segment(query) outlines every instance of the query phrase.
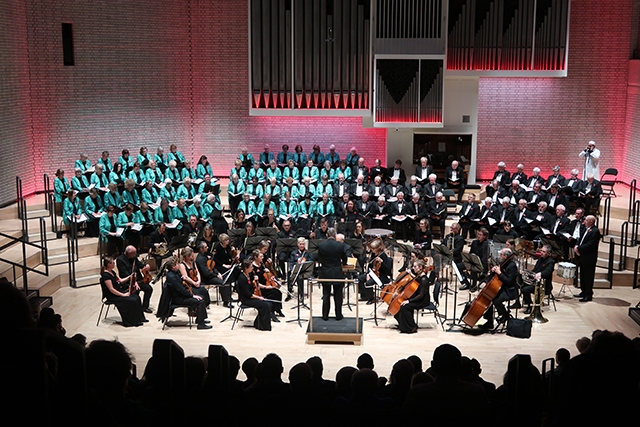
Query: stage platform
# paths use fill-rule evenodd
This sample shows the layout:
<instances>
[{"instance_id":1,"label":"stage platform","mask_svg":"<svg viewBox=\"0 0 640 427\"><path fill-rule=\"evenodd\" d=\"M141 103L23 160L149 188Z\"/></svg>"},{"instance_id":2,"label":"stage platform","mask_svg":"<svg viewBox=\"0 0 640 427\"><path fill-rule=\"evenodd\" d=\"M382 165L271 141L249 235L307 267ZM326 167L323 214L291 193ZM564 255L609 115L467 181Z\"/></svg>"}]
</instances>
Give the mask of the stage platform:
<instances>
[{"instance_id":1,"label":"stage platform","mask_svg":"<svg viewBox=\"0 0 640 427\"><path fill-rule=\"evenodd\" d=\"M326 321L319 317L314 316L309 323L307 330L307 344L345 344L362 345L364 320L362 318L346 317L338 321L335 317L331 317Z\"/></svg>"}]
</instances>

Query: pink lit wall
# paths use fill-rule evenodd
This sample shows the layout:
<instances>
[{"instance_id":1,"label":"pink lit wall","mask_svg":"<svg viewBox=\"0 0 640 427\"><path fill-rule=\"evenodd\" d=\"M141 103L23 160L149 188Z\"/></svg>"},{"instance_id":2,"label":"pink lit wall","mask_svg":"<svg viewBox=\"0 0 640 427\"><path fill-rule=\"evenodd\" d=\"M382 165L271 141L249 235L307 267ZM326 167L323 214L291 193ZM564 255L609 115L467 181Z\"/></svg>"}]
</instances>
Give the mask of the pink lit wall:
<instances>
[{"instance_id":1,"label":"pink lit wall","mask_svg":"<svg viewBox=\"0 0 640 427\"><path fill-rule=\"evenodd\" d=\"M554 165L559 164L564 175L575 167L582 171L582 162L578 155L589 140L595 140L602 153L601 172L607 167L622 167L624 162L625 117L628 59L633 45L632 26L638 22L632 20L633 0L606 2L595 0L572 1L571 10L568 73L567 78L481 78L479 87L478 148L478 179L490 179L499 161L504 161L511 171L521 161L525 166L525 171L530 174L533 167L539 166L546 177ZM636 166L634 171L624 171L626 179L633 173L638 174L640 167Z\"/></svg>"},{"instance_id":2,"label":"pink lit wall","mask_svg":"<svg viewBox=\"0 0 640 427\"><path fill-rule=\"evenodd\" d=\"M110 1L74 0L34 0L27 2L0 0L0 120L0 136L4 155L0 157L0 204L12 200L15 175L22 174L27 192L42 190L41 176L62 167L70 172L75 159L84 150L94 161L105 148L115 159L124 147L136 152L143 144L152 151L175 142L188 157L196 160L203 152L214 162L216 174L226 175L243 145L257 155L266 141L277 152L283 143L301 143L308 152L315 142L325 148L333 142L343 156L354 144L365 158L386 158L387 146L385 129L363 128L361 118L311 118L249 117L248 76L247 2L223 0L182 0L163 2L150 0ZM568 77L555 79L483 78L480 82L478 129L478 179L488 178L501 159L512 169L522 161L529 172L537 164L546 175L554 164L560 164L564 172L582 165L577 155L588 140L595 139L603 152L602 167L618 166L625 180L640 173L640 157L634 161L640 126L624 127L638 115L627 115L627 68L639 19L632 0L605 2L596 0L572 1ZM61 26L63 22L73 23L76 66L64 68L62 59ZM636 112L639 101L629 106Z\"/></svg>"}]
</instances>

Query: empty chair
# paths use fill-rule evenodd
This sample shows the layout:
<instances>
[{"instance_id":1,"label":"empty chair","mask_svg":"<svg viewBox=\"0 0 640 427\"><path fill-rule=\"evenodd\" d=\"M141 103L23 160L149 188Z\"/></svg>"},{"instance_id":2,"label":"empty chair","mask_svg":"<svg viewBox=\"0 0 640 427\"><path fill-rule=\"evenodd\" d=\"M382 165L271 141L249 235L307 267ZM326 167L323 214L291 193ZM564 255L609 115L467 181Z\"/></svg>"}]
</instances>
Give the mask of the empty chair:
<instances>
[{"instance_id":1,"label":"empty chair","mask_svg":"<svg viewBox=\"0 0 640 427\"><path fill-rule=\"evenodd\" d=\"M602 195L606 197L617 197L617 196L614 190L614 186L617 181L618 170L615 168L608 168L600 178L600 182L602 189Z\"/></svg>"}]
</instances>

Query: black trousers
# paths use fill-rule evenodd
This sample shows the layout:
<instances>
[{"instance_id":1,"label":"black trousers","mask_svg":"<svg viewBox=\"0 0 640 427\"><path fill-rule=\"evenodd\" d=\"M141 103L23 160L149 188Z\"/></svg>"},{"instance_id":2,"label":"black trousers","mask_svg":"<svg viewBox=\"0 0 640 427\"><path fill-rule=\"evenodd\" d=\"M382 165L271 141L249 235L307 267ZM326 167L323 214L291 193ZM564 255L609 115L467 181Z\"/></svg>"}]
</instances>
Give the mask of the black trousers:
<instances>
[{"instance_id":1,"label":"black trousers","mask_svg":"<svg viewBox=\"0 0 640 427\"><path fill-rule=\"evenodd\" d=\"M254 327L259 330L271 330L271 321L272 303L268 301L264 301L253 298L242 300L242 304L254 308L258 310L258 314L254 322Z\"/></svg>"},{"instance_id":2,"label":"black trousers","mask_svg":"<svg viewBox=\"0 0 640 427\"><path fill-rule=\"evenodd\" d=\"M335 307L335 315L337 318L342 317L342 313L343 291L344 283L322 283L322 290L323 291L322 298L322 314L323 318L328 318L330 310L331 304L330 300L332 291L333 295Z\"/></svg>"}]
</instances>

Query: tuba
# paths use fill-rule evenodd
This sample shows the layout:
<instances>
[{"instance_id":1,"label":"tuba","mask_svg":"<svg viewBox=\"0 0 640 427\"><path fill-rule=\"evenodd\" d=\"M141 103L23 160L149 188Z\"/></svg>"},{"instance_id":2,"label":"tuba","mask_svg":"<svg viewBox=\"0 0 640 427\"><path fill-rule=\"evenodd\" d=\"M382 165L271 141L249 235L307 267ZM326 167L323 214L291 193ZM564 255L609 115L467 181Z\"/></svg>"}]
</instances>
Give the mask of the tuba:
<instances>
[{"instance_id":1,"label":"tuba","mask_svg":"<svg viewBox=\"0 0 640 427\"><path fill-rule=\"evenodd\" d=\"M549 320L543 317L541 308L544 297L545 283L545 279L541 279L535 283L534 298L534 307L531 313L528 317L532 322L539 323L545 323Z\"/></svg>"}]
</instances>

